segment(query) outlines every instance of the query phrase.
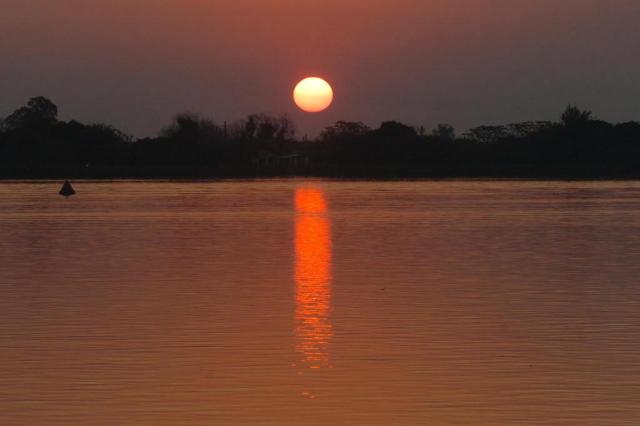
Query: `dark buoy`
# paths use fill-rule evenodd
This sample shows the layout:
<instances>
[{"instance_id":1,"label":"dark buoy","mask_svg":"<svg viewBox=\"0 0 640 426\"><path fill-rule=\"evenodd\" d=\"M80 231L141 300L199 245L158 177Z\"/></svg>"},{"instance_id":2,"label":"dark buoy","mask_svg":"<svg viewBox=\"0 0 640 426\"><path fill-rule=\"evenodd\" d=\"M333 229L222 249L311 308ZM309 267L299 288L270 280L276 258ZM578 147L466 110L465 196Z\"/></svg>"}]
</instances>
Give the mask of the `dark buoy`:
<instances>
[{"instance_id":1,"label":"dark buoy","mask_svg":"<svg viewBox=\"0 0 640 426\"><path fill-rule=\"evenodd\" d=\"M67 197L69 197L76 194L76 192L73 188L71 184L68 180L66 180L63 185L59 193L61 195Z\"/></svg>"}]
</instances>

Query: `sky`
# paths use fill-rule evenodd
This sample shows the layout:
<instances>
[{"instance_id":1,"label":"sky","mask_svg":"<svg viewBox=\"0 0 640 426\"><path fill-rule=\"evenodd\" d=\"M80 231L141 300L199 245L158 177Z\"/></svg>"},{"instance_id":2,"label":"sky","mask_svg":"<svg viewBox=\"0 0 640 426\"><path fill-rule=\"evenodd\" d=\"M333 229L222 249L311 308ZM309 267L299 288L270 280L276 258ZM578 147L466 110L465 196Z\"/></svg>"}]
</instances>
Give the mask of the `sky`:
<instances>
[{"instance_id":1,"label":"sky","mask_svg":"<svg viewBox=\"0 0 640 426\"><path fill-rule=\"evenodd\" d=\"M430 129L439 123L451 123L460 131L477 125L557 119L568 102L593 110L598 118L616 122L640 119L640 0L85 0L0 0L0 117L8 114L34 96L47 96L59 106L61 118L92 122L106 122L138 137L153 136L179 112L196 112L219 123L235 120L251 113L289 114L297 124L299 135L313 135L338 120L362 121L373 127L391 119ZM336 97L332 107L321 114L299 112L291 98L296 81L310 75L322 76L333 85Z\"/></svg>"}]
</instances>

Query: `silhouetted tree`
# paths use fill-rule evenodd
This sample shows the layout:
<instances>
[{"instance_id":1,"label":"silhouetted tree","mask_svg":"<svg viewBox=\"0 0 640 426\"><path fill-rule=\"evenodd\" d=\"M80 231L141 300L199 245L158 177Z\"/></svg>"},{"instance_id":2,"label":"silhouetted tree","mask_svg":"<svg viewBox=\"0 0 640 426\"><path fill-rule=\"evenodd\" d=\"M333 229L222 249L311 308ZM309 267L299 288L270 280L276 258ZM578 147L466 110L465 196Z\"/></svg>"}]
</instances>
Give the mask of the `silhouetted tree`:
<instances>
[{"instance_id":1,"label":"silhouetted tree","mask_svg":"<svg viewBox=\"0 0 640 426\"><path fill-rule=\"evenodd\" d=\"M552 128L554 124L548 121L529 121L527 122L515 123L508 126L511 134L516 137L527 137L542 133Z\"/></svg>"},{"instance_id":2,"label":"silhouetted tree","mask_svg":"<svg viewBox=\"0 0 640 426\"><path fill-rule=\"evenodd\" d=\"M232 124L230 130L230 137L246 141L287 141L292 139L295 134L295 127L292 121L286 114L276 117L264 114L252 114L247 117Z\"/></svg>"},{"instance_id":3,"label":"silhouetted tree","mask_svg":"<svg viewBox=\"0 0 640 426\"><path fill-rule=\"evenodd\" d=\"M58 109L56 105L48 99L43 97L36 97L29 100L27 106L21 107L5 119L4 125L8 131L30 128L40 128L44 126L53 126L57 121Z\"/></svg>"},{"instance_id":4,"label":"silhouetted tree","mask_svg":"<svg viewBox=\"0 0 640 426\"><path fill-rule=\"evenodd\" d=\"M171 124L161 130L159 139L155 141L157 146L150 145L146 148L154 153L155 161L164 164L205 164L212 165L218 161L220 146L224 139L224 131L211 120L205 119L194 113L182 113L175 116Z\"/></svg>"},{"instance_id":5,"label":"silhouetted tree","mask_svg":"<svg viewBox=\"0 0 640 426\"><path fill-rule=\"evenodd\" d=\"M615 126L617 137L626 142L630 142L634 141L640 144L640 122L632 121L630 122L620 123Z\"/></svg>"},{"instance_id":6,"label":"silhouetted tree","mask_svg":"<svg viewBox=\"0 0 640 426\"><path fill-rule=\"evenodd\" d=\"M585 110L586 111L580 110L577 106L569 104L562 115L561 120L565 127L573 127L581 125L591 120L592 118L592 112Z\"/></svg>"},{"instance_id":7,"label":"silhouetted tree","mask_svg":"<svg viewBox=\"0 0 640 426\"><path fill-rule=\"evenodd\" d=\"M445 141L454 141L456 137L454 127L448 124L438 124L437 127L432 130L432 136L440 140Z\"/></svg>"},{"instance_id":8,"label":"silhouetted tree","mask_svg":"<svg viewBox=\"0 0 640 426\"><path fill-rule=\"evenodd\" d=\"M499 141L510 137L510 134L506 126L479 126L469 130L465 137L476 142L483 143L490 143Z\"/></svg>"},{"instance_id":9,"label":"silhouetted tree","mask_svg":"<svg viewBox=\"0 0 640 426\"><path fill-rule=\"evenodd\" d=\"M96 142L101 144L118 143L131 142L132 140L131 136L130 136L109 124L101 123L94 123L86 126L92 136L92 140Z\"/></svg>"},{"instance_id":10,"label":"silhouetted tree","mask_svg":"<svg viewBox=\"0 0 640 426\"><path fill-rule=\"evenodd\" d=\"M320 137L320 141L329 142L354 141L360 139L369 133L371 129L361 122L338 121L334 125L326 127L321 133Z\"/></svg>"},{"instance_id":11,"label":"silhouetted tree","mask_svg":"<svg viewBox=\"0 0 640 426\"><path fill-rule=\"evenodd\" d=\"M588 170L593 175L608 170L640 176L640 122L613 124L592 118L592 113L571 105L564 111L561 122L534 121L495 126L478 126L457 140L453 126L441 124L426 136L423 131L397 121L386 121L374 130L360 122L339 121L324 129L316 141L296 140L294 124L289 117L254 114L235 122L224 131L212 121L190 113L178 114L156 137L135 140L108 124L85 124L75 121L59 121L57 107L48 99L40 97L33 99L0 122L0 173L6 173L7 168L22 167L28 174L35 170L82 170L83 174L95 170L117 170L128 166L143 176L150 171L161 170L156 176L176 170L215 175L221 165L232 166L232 170L250 170L264 158L305 158L302 162L312 175L315 170L345 171L356 170L387 170L390 176L401 170L442 171L443 175L516 175L521 171L537 176L552 168L573 177L575 170Z\"/></svg>"},{"instance_id":12,"label":"silhouetted tree","mask_svg":"<svg viewBox=\"0 0 640 426\"><path fill-rule=\"evenodd\" d=\"M389 140L410 140L415 139L418 135L416 129L412 127L402 123L395 121L386 121L381 124L379 128L374 131L375 136Z\"/></svg>"},{"instance_id":13,"label":"silhouetted tree","mask_svg":"<svg viewBox=\"0 0 640 426\"><path fill-rule=\"evenodd\" d=\"M221 129L211 121L202 118L196 114L192 113L182 113L175 116L171 124L163 129L160 134L163 137L177 142L194 144L215 138L221 135Z\"/></svg>"}]
</instances>

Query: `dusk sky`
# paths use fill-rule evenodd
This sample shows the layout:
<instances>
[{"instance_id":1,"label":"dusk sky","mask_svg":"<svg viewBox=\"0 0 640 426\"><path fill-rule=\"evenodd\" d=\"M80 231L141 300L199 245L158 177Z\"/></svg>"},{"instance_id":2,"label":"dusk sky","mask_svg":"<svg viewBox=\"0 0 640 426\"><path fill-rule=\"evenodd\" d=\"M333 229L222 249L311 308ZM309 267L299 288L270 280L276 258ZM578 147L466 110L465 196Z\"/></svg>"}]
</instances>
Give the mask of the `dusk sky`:
<instances>
[{"instance_id":1,"label":"dusk sky","mask_svg":"<svg viewBox=\"0 0 640 426\"><path fill-rule=\"evenodd\" d=\"M362 121L374 127L389 118L430 128L441 122L451 123L460 131L480 124L496 124L535 119L556 119L569 101L593 110L597 117L615 122L640 119L640 1L627 0L205 0L0 0L0 116L5 116L35 95L50 97L59 106L62 119L75 118L84 122L104 121L136 136L154 136L177 112L195 111L220 123L240 118L252 112L287 113L296 121L300 134L317 134L318 130L340 119ZM310 75L319 75L333 84L336 97L333 106L325 112L312 115L297 110L290 96L296 81Z\"/></svg>"}]
</instances>

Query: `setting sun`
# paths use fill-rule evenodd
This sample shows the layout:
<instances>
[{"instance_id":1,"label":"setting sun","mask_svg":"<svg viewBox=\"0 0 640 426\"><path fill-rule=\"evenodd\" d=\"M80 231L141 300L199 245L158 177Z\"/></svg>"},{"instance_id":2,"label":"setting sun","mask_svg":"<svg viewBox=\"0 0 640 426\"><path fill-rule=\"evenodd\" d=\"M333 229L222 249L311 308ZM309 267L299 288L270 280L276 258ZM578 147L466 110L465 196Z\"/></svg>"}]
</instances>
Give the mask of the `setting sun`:
<instances>
[{"instance_id":1,"label":"setting sun","mask_svg":"<svg viewBox=\"0 0 640 426\"><path fill-rule=\"evenodd\" d=\"M299 82L294 91L294 101L299 108L306 112L321 112L328 108L333 103L334 94L331 86L323 79L315 77L309 77Z\"/></svg>"}]
</instances>

